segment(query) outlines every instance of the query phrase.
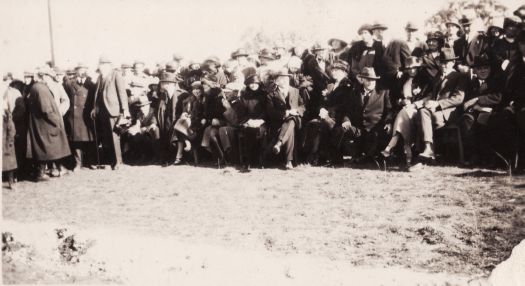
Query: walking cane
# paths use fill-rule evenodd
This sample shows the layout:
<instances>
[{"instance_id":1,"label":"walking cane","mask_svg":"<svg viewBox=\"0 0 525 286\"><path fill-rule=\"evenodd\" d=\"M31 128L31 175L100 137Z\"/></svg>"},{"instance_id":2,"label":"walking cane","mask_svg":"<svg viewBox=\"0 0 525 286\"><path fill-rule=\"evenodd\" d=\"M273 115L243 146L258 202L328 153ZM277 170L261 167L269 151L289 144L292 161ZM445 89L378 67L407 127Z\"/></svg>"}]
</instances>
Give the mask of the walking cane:
<instances>
[{"instance_id":1,"label":"walking cane","mask_svg":"<svg viewBox=\"0 0 525 286\"><path fill-rule=\"evenodd\" d=\"M100 163L99 144L98 139L97 127L96 120L95 118L92 118L93 122L95 139L96 148L97 164L95 167L97 169L105 169L105 166L100 164Z\"/></svg>"}]
</instances>

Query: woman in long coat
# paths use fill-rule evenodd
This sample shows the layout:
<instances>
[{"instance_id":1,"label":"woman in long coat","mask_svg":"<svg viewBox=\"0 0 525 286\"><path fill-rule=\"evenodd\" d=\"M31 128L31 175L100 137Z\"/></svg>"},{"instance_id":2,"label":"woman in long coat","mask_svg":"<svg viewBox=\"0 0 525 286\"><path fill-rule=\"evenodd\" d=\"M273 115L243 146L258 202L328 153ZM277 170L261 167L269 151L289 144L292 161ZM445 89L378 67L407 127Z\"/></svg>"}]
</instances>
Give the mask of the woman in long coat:
<instances>
[{"instance_id":1,"label":"woman in long coat","mask_svg":"<svg viewBox=\"0 0 525 286\"><path fill-rule=\"evenodd\" d=\"M18 168L17 163L15 149L15 136L16 132L12 114L12 108L10 102L8 94L12 92L19 92L15 90L10 87L8 87L3 96L3 123L2 160L2 171L6 173L8 180L9 188L12 189L15 187L14 182L14 171Z\"/></svg>"},{"instance_id":2,"label":"woman in long coat","mask_svg":"<svg viewBox=\"0 0 525 286\"><path fill-rule=\"evenodd\" d=\"M45 82L49 80L53 80L49 74L43 74L44 80L34 84L27 99L27 109L29 113L27 149L27 158L33 159L41 164L40 165L37 180L47 180L47 175L43 174L44 167L42 163L55 161L71 155L63 120L52 93Z\"/></svg>"}]
</instances>

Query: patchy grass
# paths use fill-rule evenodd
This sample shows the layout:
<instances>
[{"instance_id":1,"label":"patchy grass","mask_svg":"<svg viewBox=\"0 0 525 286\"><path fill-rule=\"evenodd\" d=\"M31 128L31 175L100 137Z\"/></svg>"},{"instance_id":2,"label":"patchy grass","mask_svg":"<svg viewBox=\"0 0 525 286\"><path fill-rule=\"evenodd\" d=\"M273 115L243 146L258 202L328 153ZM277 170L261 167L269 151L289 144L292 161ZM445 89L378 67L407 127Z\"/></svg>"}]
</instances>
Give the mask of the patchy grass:
<instances>
[{"instance_id":1,"label":"patchy grass","mask_svg":"<svg viewBox=\"0 0 525 286\"><path fill-rule=\"evenodd\" d=\"M525 238L525 208L524 177L510 178L498 172L471 170L449 167L426 167L413 173L383 172L375 170L340 168L322 168L301 166L291 171L269 169L241 172L233 168L219 169L184 166L163 168L155 166L128 167L118 171L103 170L87 171L44 183L21 182L16 191L3 190L3 219L21 223L52 222L60 226L71 226L85 229L103 227L145 235L172 237L183 243L199 243L243 250L259 249L280 255L303 255L322 258L337 263L343 261L362 267L400 267L423 271L470 275L484 275L509 256L512 248ZM292 277L293 273L286 269L286 276ZM4 278L9 277L9 272L4 272Z\"/></svg>"}]
</instances>

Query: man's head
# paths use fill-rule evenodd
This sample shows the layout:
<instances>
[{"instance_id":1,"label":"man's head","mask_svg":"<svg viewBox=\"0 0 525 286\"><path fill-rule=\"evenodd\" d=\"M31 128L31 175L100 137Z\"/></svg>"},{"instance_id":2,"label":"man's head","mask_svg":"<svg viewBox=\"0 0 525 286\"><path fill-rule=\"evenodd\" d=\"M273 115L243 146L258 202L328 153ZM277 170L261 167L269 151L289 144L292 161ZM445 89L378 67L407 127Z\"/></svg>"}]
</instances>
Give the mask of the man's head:
<instances>
[{"instance_id":1,"label":"man's head","mask_svg":"<svg viewBox=\"0 0 525 286\"><path fill-rule=\"evenodd\" d=\"M346 47L348 44L348 43L338 38L333 38L328 41L328 46L329 44L332 48L332 49L337 51L342 49Z\"/></svg>"},{"instance_id":2,"label":"man's head","mask_svg":"<svg viewBox=\"0 0 525 286\"><path fill-rule=\"evenodd\" d=\"M511 39L515 39L519 32L519 26L521 21L522 20L515 16L511 16L504 19L504 22L503 26L505 37Z\"/></svg>"},{"instance_id":3,"label":"man's head","mask_svg":"<svg viewBox=\"0 0 525 286\"><path fill-rule=\"evenodd\" d=\"M454 53L453 49L449 48L443 48L439 57L438 56L438 61L441 68L442 72L446 75L450 73L455 70L454 69L455 61L457 58Z\"/></svg>"},{"instance_id":4,"label":"man's head","mask_svg":"<svg viewBox=\"0 0 525 286\"><path fill-rule=\"evenodd\" d=\"M361 38L367 45L371 45L373 42L372 30L372 26L368 24L364 24L358 29L358 33Z\"/></svg>"},{"instance_id":5,"label":"man's head","mask_svg":"<svg viewBox=\"0 0 525 286\"><path fill-rule=\"evenodd\" d=\"M430 52L436 52L438 51L443 47L444 43L444 38L442 33L438 31L439 32L432 32L428 34L426 42L428 46Z\"/></svg>"},{"instance_id":6,"label":"man's head","mask_svg":"<svg viewBox=\"0 0 525 286\"><path fill-rule=\"evenodd\" d=\"M410 77L414 77L417 74L418 70L421 66L421 60L419 57L411 56L407 58L406 57L404 65L405 64L404 70Z\"/></svg>"},{"instance_id":7,"label":"man's head","mask_svg":"<svg viewBox=\"0 0 525 286\"><path fill-rule=\"evenodd\" d=\"M358 77L363 85L366 91L370 91L375 89L376 85L376 81L381 78L380 77L376 75L374 68L370 67L364 67L358 75Z\"/></svg>"},{"instance_id":8,"label":"man's head","mask_svg":"<svg viewBox=\"0 0 525 286\"><path fill-rule=\"evenodd\" d=\"M124 76L128 76L132 74L133 69L131 65L126 63L125 63L121 65L121 69Z\"/></svg>"},{"instance_id":9,"label":"man's head","mask_svg":"<svg viewBox=\"0 0 525 286\"><path fill-rule=\"evenodd\" d=\"M159 89L166 92L171 95L174 94L175 88L176 88L177 78L175 74L176 73L164 72L160 74L159 81Z\"/></svg>"},{"instance_id":10,"label":"man's head","mask_svg":"<svg viewBox=\"0 0 525 286\"><path fill-rule=\"evenodd\" d=\"M101 56L99 59L98 69L100 73L103 77L105 77L110 74L110 73L112 69L112 63L110 59L109 61L109 58L105 56Z\"/></svg>"},{"instance_id":11,"label":"man's head","mask_svg":"<svg viewBox=\"0 0 525 286\"><path fill-rule=\"evenodd\" d=\"M34 74L33 72L25 71L24 74L24 79L23 77L24 84L29 85L33 82L34 78Z\"/></svg>"},{"instance_id":12,"label":"man's head","mask_svg":"<svg viewBox=\"0 0 525 286\"><path fill-rule=\"evenodd\" d=\"M332 77L338 82L347 77L349 68L349 66L347 62L340 60L339 60L333 64L332 67L331 74L332 72Z\"/></svg>"},{"instance_id":13,"label":"man's head","mask_svg":"<svg viewBox=\"0 0 525 286\"><path fill-rule=\"evenodd\" d=\"M204 92L202 83L200 81L196 81L191 84L191 90L192 94L198 97L200 97L203 93Z\"/></svg>"},{"instance_id":14,"label":"man's head","mask_svg":"<svg viewBox=\"0 0 525 286\"><path fill-rule=\"evenodd\" d=\"M460 25L457 21L453 20L446 23L447 34L454 37L457 36L459 31L460 31L461 27Z\"/></svg>"},{"instance_id":15,"label":"man's head","mask_svg":"<svg viewBox=\"0 0 525 286\"><path fill-rule=\"evenodd\" d=\"M277 86L281 89L286 89L289 87L290 81L290 76L292 76L288 73L287 69L282 69L274 74L274 81Z\"/></svg>"},{"instance_id":16,"label":"man's head","mask_svg":"<svg viewBox=\"0 0 525 286\"><path fill-rule=\"evenodd\" d=\"M418 31L418 27L413 23L412 22L408 22L405 27L405 30L408 42L409 41L411 41L416 36L414 36L417 31Z\"/></svg>"},{"instance_id":17,"label":"man's head","mask_svg":"<svg viewBox=\"0 0 525 286\"><path fill-rule=\"evenodd\" d=\"M144 72L145 65L144 62L137 60L133 65L133 70L135 73L136 74L140 74Z\"/></svg>"},{"instance_id":18,"label":"man's head","mask_svg":"<svg viewBox=\"0 0 525 286\"><path fill-rule=\"evenodd\" d=\"M82 78L87 77L87 70L88 72L87 66L81 63L79 63L75 69L77 77L78 77Z\"/></svg>"},{"instance_id":19,"label":"man's head","mask_svg":"<svg viewBox=\"0 0 525 286\"><path fill-rule=\"evenodd\" d=\"M260 62L262 66L268 65L273 61L275 60L275 57L273 53L269 49L265 48L264 48L259 52L258 57Z\"/></svg>"},{"instance_id":20,"label":"man's head","mask_svg":"<svg viewBox=\"0 0 525 286\"><path fill-rule=\"evenodd\" d=\"M383 37L384 31L388 29L385 25L378 22L375 22L372 26L372 30L373 38L379 41L383 41Z\"/></svg>"},{"instance_id":21,"label":"man's head","mask_svg":"<svg viewBox=\"0 0 525 286\"><path fill-rule=\"evenodd\" d=\"M42 81L48 84L51 84L55 82L55 74L51 68L47 65L45 65L38 68L38 70L37 75L39 79L39 81Z\"/></svg>"},{"instance_id":22,"label":"man's head","mask_svg":"<svg viewBox=\"0 0 525 286\"><path fill-rule=\"evenodd\" d=\"M54 74L54 80L57 82L62 82L64 79L65 75L65 71L56 66L53 68Z\"/></svg>"}]
</instances>

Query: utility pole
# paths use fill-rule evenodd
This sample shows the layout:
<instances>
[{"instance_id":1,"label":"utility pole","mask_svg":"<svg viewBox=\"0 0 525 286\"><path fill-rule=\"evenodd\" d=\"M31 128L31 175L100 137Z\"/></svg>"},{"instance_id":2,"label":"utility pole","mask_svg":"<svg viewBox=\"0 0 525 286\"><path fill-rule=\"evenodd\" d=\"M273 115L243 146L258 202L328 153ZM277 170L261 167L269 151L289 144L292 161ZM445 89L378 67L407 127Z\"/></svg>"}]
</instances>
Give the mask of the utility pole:
<instances>
[{"instance_id":1,"label":"utility pole","mask_svg":"<svg viewBox=\"0 0 525 286\"><path fill-rule=\"evenodd\" d=\"M54 44L53 31L52 19L51 10L51 0L47 0L48 8L48 15L49 29L50 37L51 55L51 63L53 67L55 64Z\"/></svg>"}]
</instances>

